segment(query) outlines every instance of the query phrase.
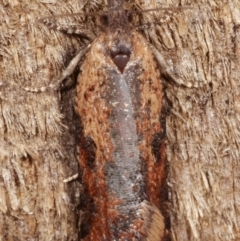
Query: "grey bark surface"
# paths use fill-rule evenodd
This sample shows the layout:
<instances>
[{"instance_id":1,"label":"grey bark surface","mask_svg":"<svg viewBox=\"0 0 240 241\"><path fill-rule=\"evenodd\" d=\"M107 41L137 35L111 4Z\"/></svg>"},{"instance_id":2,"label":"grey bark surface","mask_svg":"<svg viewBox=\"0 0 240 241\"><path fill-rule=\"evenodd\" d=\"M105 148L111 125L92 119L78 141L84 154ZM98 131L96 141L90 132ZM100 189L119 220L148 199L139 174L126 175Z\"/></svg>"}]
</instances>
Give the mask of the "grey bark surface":
<instances>
[{"instance_id":1,"label":"grey bark surface","mask_svg":"<svg viewBox=\"0 0 240 241\"><path fill-rule=\"evenodd\" d=\"M183 1L141 1L136 0L126 5L131 9L143 9L174 6L191 6L192 9L181 10L145 12L139 19L134 19L141 24L159 22L150 28L143 30L145 37L163 54L173 73L190 87L172 85L164 79L166 99L170 107L167 119L167 156L169 163L169 182L172 241L217 241L240 240L240 185L239 148L240 140L239 117L240 95L239 91L240 31L240 2L236 0L199 1L195 0ZM85 40L56 31L35 20L39 17L77 12L91 13L106 9L106 2L81 0L57 1L52 0L38 1L1 0L0 5L0 160L0 241L11 240L79 240L79 233L82 214L79 209L81 188L80 182L64 183L64 179L78 172L77 148L78 134L78 121L74 109L74 96L75 88L65 91L48 91L41 93L25 92L24 87L39 87L46 86L61 73L76 53L87 44ZM78 19L83 25L95 31L96 21L81 15ZM66 17L61 24L71 24L73 20Z\"/></svg>"}]
</instances>

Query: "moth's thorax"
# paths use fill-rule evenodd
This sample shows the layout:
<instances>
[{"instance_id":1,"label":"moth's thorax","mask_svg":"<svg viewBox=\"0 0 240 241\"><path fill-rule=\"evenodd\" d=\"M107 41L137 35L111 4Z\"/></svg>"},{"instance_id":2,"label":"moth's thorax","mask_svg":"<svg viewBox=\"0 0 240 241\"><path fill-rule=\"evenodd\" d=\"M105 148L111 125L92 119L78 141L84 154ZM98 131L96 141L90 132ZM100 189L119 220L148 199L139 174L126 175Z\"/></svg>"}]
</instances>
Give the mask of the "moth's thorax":
<instances>
[{"instance_id":1,"label":"moth's thorax","mask_svg":"<svg viewBox=\"0 0 240 241\"><path fill-rule=\"evenodd\" d=\"M117 68L119 72L123 74L124 71L127 66L132 62L136 60L135 47L135 41L142 36L135 31L130 32L132 33L126 31L115 29L115 31L110 35L102 34L98 39L96 42L96 50L97 48L103 57L104 55L104 60L107 62L106 66L112 66L112 68Z\"/></svg>"}]
</instances>

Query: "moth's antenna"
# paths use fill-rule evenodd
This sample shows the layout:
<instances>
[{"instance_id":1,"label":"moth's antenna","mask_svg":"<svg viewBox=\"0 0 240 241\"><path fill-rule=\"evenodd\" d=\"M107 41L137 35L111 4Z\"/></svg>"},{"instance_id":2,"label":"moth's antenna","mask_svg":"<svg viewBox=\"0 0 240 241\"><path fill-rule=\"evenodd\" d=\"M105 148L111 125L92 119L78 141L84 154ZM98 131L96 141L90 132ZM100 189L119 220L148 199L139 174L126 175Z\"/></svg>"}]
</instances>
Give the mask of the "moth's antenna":
<instances>
[{"instance_id":1,"label":"moth's antenna","mask_svg":"<svg viewBox=\"0 0 240 241\"><path fill-rule=\"evenodd\" d=\"M87 13L87 14L83 12L79 12L77 13L61 14L58 15L46 16L42 18L37 19L38 22L42 22L46 19L50 19L59 18L67 17L82 16L80 15L85 16L94 16L92 17L98 16L102 16L103 14L107 14L107 12L102 12L98 13L100 12Z\"/></svg>"},{"instance_id":2,"label":"moth's antenna","mask_svg":"<svg viewBox=\"0 0 240 241\"><path fill-rule=\"evenodd\" d=\"M141 10L137 10L133 11L133 13L137 13L142 12L140 13L145 12L143 13L147 12L156 11L160 11L175 10L182 10L195 9L192 7L158 7L160 8L156 8Z\"/></svg>"},{"instance_id":3,"label":"moth's antenna","mask_svg":"<svg viewBox=\"0 0 240 241\"><path fill-rule=\"evenodd\" d=\"M92 16L94 17L99 16L106 15L109 13L107 12L95 12L91 13L77 12L79 13L74 13L62 14L50 16L46 16L42 18L37 19L38 22L42 22L47 19L51 19L61 17L61 18L66 17L83 16ZM174 10L179 9L177 10L193 9L193 7L161 7L157 8L143 10L139 10L129 11L129 13L133 14L137 13L136 14L142 13L155 11ZM117 9L116 8L122 9L123 7L123 1L121 0L108 0L108 3L109 9L113 8Z\"/></svg>"}]
</instances>

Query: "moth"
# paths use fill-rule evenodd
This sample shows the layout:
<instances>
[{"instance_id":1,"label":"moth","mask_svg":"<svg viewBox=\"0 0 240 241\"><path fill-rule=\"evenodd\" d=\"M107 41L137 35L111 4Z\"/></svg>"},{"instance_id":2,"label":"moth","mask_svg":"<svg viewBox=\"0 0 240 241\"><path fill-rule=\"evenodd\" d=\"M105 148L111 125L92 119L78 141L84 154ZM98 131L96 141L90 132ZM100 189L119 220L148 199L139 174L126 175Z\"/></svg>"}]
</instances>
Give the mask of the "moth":
<instances>
[{"instance_id":1,"label":"moth","mask_svg":"<svg viewBox=\"0 0 240 241\"><path fill-rule=\"evenodd\" d=\"M108 11L104 16L106 27L88 47L80 51L60 77L48 87L56 88L75 67L83 56L82 72L79 76L77 85L76 110L81 120L80 152L79 161L81 172L81 179L84 189L84 195L85 201L81 209L87 214L87 219L82 240L87 241L125 241L140 240L161 241L169 239L169 219L166 209L168 194L166 182L167 174L167 165L165 147L165 121L163 97L163 89L161 81L161 74L169 75L168 70L161 56L131 24L131 13L123 8L124 0L108 0Z\"/></svg>"}]
</instances>

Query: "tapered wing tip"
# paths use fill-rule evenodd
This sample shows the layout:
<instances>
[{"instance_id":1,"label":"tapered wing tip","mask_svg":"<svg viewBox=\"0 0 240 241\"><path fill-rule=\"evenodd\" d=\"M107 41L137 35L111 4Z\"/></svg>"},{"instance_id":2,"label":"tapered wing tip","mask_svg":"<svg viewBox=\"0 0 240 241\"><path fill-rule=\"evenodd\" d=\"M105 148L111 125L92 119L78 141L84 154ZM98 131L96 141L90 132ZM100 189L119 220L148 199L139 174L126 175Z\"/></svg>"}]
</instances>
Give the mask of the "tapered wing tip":
<instances>
[{"instance_id":1,"label":"tapered wing tip","mask_svg":"<svg viewBox=\"0 0 240 241\"><path fill-rule=\"evenodd\" d=\"M142 234L144 238L145 236L147 241L162 241L164 237L165 233L165 227L164 218L161 213L159 209L154 205L147 201L143 201L141 204L140 213L143 220L143 224L141 228L141 234Z\"/></svg>"}]
</instances>

